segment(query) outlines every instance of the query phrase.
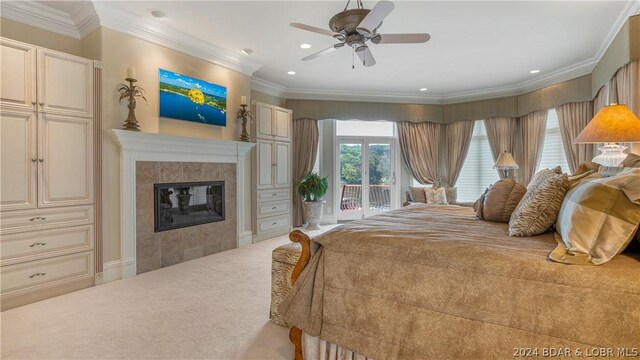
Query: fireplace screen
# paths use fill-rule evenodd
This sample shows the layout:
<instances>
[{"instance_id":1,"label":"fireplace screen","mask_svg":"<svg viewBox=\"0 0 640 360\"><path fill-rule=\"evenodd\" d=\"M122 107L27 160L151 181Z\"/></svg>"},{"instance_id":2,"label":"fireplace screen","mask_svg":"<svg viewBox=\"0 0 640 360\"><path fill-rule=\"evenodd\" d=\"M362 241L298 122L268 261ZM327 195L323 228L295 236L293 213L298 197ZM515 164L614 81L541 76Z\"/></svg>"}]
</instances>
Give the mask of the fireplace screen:
<instances>
[{"instance_id":1,"label":"fireplace screen","mask_svg":"<svg viewBox=\"0 0 640 360\"><path fill-rule=\"evenodd\" d=\"M225 220L224 189L224 181L210 181L208 182L170 183L154 184L155 198L155 232L159 232L172 229Z\"/></svg>"}]
</instances>

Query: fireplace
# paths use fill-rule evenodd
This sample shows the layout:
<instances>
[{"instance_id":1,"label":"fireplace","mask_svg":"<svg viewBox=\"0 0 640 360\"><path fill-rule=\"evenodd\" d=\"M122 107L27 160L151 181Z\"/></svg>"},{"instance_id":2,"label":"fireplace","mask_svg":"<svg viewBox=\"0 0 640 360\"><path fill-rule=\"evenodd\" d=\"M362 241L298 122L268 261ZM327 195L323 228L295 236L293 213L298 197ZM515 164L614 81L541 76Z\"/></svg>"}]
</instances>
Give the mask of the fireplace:
<instances>
[{"instance_id":1,"label":"fireplace","mask_svg":"<svg viewBox=\"0 0 640 360\"><path fill-rule=\"evenodd\" d=\"M224 181L205 181L199 182L164 183L154 184L154 233L174 229L221 221L225 221L225 192Z\"/></svg>"}]
</instances>

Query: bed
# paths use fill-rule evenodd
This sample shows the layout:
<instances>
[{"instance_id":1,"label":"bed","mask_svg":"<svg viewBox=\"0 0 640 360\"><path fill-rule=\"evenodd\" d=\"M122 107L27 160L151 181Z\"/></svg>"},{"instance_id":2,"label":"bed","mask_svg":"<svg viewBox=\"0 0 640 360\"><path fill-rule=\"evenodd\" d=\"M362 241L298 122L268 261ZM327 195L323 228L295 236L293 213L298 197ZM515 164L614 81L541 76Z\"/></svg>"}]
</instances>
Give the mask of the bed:
<instances>
[{"instance_id":1,"label":"bed","mask_svg":"<svg viewBox=\"0 0 640 360\"><path fill-rule=\"evenodd\" d=\"M507 236L507 224L482 221L475 217L472 209L453 205L415 205L340 226L310 241L303 232L292 232L291 239L302 244L303 251L292 277L295 286L279 307L286 321L292 326L290 337L296 346L296 358L302 358L301 338L305 333L372 359L475 358L511 358L560 349L575 351L606 348L617 353L640 348L640 254L631 252L620 254L607 264L599 266L576 266L551 262L547 257L557 244L552 232L533 237L516 238Z\"/></svg>"}]
</instances>

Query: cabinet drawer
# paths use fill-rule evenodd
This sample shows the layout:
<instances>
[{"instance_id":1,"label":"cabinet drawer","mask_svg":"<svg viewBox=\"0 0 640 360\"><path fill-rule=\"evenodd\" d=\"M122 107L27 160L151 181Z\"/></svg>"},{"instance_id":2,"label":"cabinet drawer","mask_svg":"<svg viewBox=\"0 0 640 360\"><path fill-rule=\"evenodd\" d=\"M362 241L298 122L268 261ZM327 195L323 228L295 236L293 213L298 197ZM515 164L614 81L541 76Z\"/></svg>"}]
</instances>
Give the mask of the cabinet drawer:
<instances>
[{"instance_id":1,"label":"cabinet drawer","mask_svg":"<svg viewBox=\"0 0 640 360\"><path fill-rule=\"evenodd\" d=\"M54 256L63 255L67 253L85 251L93 249L93 242L94 232L93 225L85 225L75 227L45 230L12 234L3 236L0 241L1 247L1 251L0 258L3 265L19 262Z\"/></svg>"},{"instance_id":2,"label":"cabinet drawer","mask_svg":"<svg viewBox=\"0 0 640 360\"><path fill-rule=\"evenodd\" d=\"M290 188L285 188L283 189L279 189L261 190L257 192L257 203L268 201L275 201L280 200L289 199L290 195Z\"/></svg>"},{"instance_id":3,"label":"cabinet drawer","mask_svg":"<svg viewBox=\"0 0 640 360\"><path fill-rule=\"evenodd\" d=\"M81 253L57 257L44 260L38 260L20 264L1 267L1 288L3 295L12 292L29 291L33 288L39 288L57 284L74 279L93 277L93 252L90 251Z\"/></svg>"},{"instance_id":4,"label":"cabinet drawer","mask_svg":"<svg viewBox=\"0 0 640 360\"><path fill-rule=\"evenodd\" d=\"M268 232L273 231L277 229L284 228L289 228L290 224L290 218L289 214L284 216L277 216L260 220L258 220L257 225L258 232Z\"/></svg>"},{"instance_id":5,"label":"cabinet drawer","mask_svg":"<svg viewBox=\"0 0 640 360\"><path fill-rule=\"evenodd\" d=\"M279 201L275 202L263 203L258 204L257 208L257 217L260 218L281 214L288 213L290 212L290 201Z\"/></svg>"},{"instance_id":6,"label":"cabinet drawer","mask_svg":"<svg viewBox=\"0 0 640 360\"><path fill-rule=\"evenodd\" d=\"M94 223L94 208L92 204L85 206L81 206L45 209L25 210L6 212L0 213L0 234L5 234L37 230L41 230L65 226L70 226Z\"/></svg>"}]
</instances>

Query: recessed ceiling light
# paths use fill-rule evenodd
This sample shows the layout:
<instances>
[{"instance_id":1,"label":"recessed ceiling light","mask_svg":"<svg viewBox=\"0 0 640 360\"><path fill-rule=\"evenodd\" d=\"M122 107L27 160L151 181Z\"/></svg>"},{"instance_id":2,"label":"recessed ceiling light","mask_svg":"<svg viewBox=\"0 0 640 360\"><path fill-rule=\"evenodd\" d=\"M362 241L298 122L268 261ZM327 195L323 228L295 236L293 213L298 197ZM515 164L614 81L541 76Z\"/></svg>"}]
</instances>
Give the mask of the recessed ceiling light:
<instances>
[{"instance_id":1,"label":"recessed ceiling light","mask_svg":"<svg viewBox=\"0 0 640 360\"><path fill-rule=\"evenodd\" d=\"M312 47L310 44L304 43L300 45L300 48L304 49L308 49Z\"/></svg>"},{"instance_id":2,"label":"recessed ceiling light","mask_svg":"<svg viewBox=\"0 0 640 360\"><path fill-rule=\"evenodd\" d=\"M530 74L535 74L540 72L540 70L538 69L533 70L529 71Z\"/></svg>"},{"instance_id":3,"label":"recessed ceiling light","mask_svg":"<svg viewBox=\"0 0 640 360\"><path fill-rule=\"evenodd\" d=\"M423 92L428 90L428 88L420 88L419 91Z\"/></svg>"},{"instance_id":4,"label":"recessed ceiling light","mask_svg":"<svg viewBox=\"0 0 640 360\"><path fill-rule=\"evenodd\" d=\"M166 17L166 13L162 10L158 9L151 9L148 11L151 16L155 18L162 18Z\"/></svg>"},{"instance_id":5,"label":"recessed ceiling light","mask_svg":"<svg viewBox=\"0 0 640 360\"><path fill-rule=\"evenodd\" d=\"M288 71L287 74L291 75L295 75L297 73L294 71Z\"/></svg>"},{"instance_id":6,"label":"recessed ceiling light","mask_svg":"<svg viewBox=\"0 0 640 360\"><path fill-rule=\"evenodd\" d=\"M241 49L241 51L244 55L248 56L253 53L253 50L248 48L243 48L245 49Z\"/></svg>"}]
</instances>

